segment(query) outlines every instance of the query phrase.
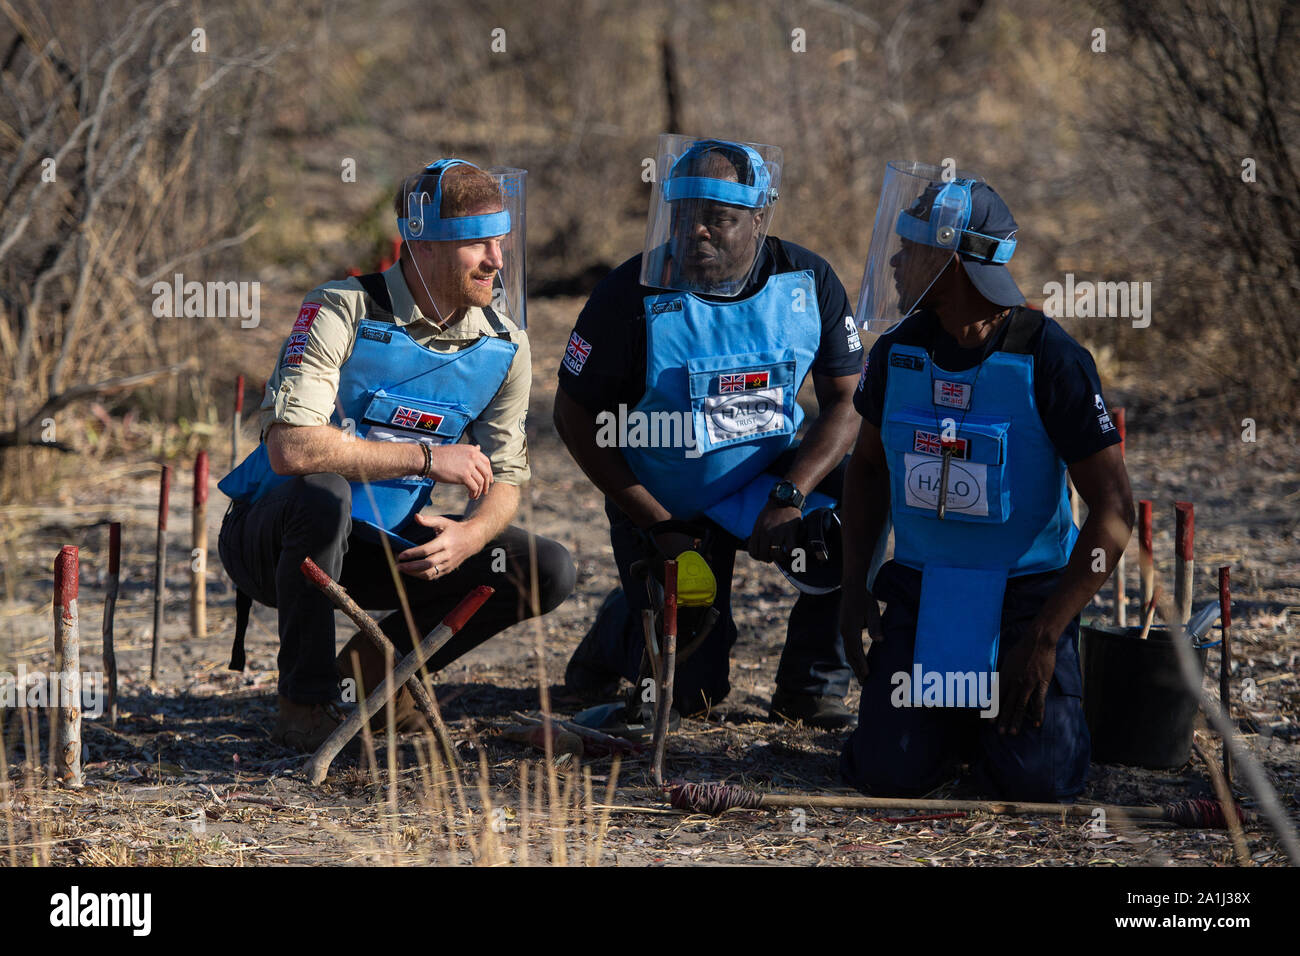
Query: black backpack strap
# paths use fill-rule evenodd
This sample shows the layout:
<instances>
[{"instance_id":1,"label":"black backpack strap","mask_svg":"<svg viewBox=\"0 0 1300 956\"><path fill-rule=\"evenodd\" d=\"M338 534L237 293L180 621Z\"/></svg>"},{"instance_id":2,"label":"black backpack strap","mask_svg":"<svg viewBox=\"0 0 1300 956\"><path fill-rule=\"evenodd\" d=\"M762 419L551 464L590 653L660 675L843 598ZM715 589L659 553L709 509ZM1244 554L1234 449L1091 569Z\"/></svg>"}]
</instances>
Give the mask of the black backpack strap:
<instances>
[{"instance_id":1,"label":"black backpack strap","mask_svg":"<svg viewBox=\"0 0 1300 956\"><path fill-rule=\"evenodd\" d=\"M392 302L382 273L369 273L357 277L360 283L371 301L371 308L367 308L368 313L382 320L389 320L393 319Z\"/></svg>"},{"instance_id":2,"label":"black backpack strap","mask_svg":"<svg viewBox=\"0 0 1300 956\"><path fill-rule=\"evenodd\" d=\"M496 337L507 341L511 340L509 330L501 319L491 307L484 307L483 312Z\"/></svg>"},{"instance_id":3,"label":"black backpack strap","mask_svg":"<svg viewBox=\"0 0 1300 956\"><path fill-rule=\"evenodd\" d=\"M236 630L232 650L231 659L228 669L238 671L244 671L246 662L245 649L245 638L252 602L251 597L237 587L235 604L236 612Z\"/></svg>"},{"instance_id":4,"label":"black backpack strap","mask_svg":"<svg viewBox=\"0 0 1300 956\"><path fill-rule=\"evenodd\" d=\"M1008 319L1008 329L1000 351L1015 354L1030 354L1029 344L1040 331L1044 323L1044 314L1018 305Z\"/></svg>"}]
</instances>

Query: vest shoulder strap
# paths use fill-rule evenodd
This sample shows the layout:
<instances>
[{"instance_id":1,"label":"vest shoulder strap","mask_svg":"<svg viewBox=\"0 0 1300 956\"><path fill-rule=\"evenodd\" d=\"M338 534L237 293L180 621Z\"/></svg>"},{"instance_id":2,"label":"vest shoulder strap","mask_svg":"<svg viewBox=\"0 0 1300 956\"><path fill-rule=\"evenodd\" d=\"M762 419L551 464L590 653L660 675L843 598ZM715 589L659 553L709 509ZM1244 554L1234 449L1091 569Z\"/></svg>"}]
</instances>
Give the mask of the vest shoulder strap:
<instances>
[{"instance_id":1,"label":"vest shoulder strap","mask_svg":"<svg viewBox=\"0 0 1300 956\"><path fill-rule=\"evenodd\" d=\"M767 236L765 241L774 260L774 267L773 274L780 274L797 271L784 245L779 238L772 236Z\"/></svg>"},{"instance_id":2,"label":"vest shoulder strap","mask_svg":"<svg viewBox=\"0 0 1300 956\"><path fill-rule=\"evenodd\" d=\"M1044 325L1044 314L1040 311L1028 309L1019 305L1008 319L1009 326L1000 351L1015 354L1030 354L1029 344Z\"/></svg>"},{"instance_id":3,"label":"vest shoulder strap","mask_svg":"<svg viewBox=\"0 0 1300 956\"><path fill-rule=\"evenodd\" d=\"M511 341L509 329L497 314L491 307L484 307L483 312L496 337L507 341Z\"/></svg>"},{"instance_id":4,"label":"vest shoulder strap","mask_svg":"<svg viewBox=\"0 0 1300 956\"><path fill-rule=\"evenodd\" d=\"M393 319L392 302L382 273L375 272L358 276L358 280L367 294L369 300L367 312L382 320L389 320Z\"/></svg>"}]
</instances>

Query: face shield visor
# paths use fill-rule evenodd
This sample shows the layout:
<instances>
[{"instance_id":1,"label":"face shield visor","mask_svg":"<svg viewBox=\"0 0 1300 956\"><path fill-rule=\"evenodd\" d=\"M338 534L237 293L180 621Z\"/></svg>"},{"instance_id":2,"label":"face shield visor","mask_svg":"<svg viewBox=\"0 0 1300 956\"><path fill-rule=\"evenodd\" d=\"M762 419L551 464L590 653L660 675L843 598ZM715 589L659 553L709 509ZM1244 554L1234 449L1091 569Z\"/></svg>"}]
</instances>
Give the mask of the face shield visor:
<instances>
[{"instance_id":1,"label":"face shield visor","mask_svg":"<svg viewBox=\"0 0 1300 956\"><path fill-rule=\"evenodd\" d=\"M857 324L872 332L885 333L922 305L931 287L953 260L953 253L974 254L977 240L990 240L995 246L989 250L987 241L979 244L978 252L992 262L1007 262L1015 245L1015 240L993 240L968 231L972 208L971 187L981 179L963 171L950 172L933 165L910 162L889 162L884 179L856 313Z\"/></svg>"},{"instance_id":2,"label":"face shield visor","mask_svg":"<svg viewBox=\"0 0 1300 956\"><path fill-rule=\"evenodd\" d=\"M777 197L781 170L781 151L777 147L665 134L660 137L656 166L657 174L651 197L641 275L643 286L724 297L737 296L753 276L764 239L769 231L773 205Z\"/></svg>"},{"instance_id":3,"label":"face shield visor","mask_svg":"<svg viewBox=\"0 0 1300 956\"><path fill-rule=\"evenodd\" d=\"M404 241L452 243L461 245L483 241L485 245L482 258L467 281L490 277L490 300L481 304L509 318L521 329L526 327L525 189L526 170L498 167L484 170L464 160L439 160L425 168L408 188L404 215L398 219L399 233ZM464 190L473 209L471 214L456 216L444 215L444 174L458 165L480 173ZM430 300L436 303L421 269L416 272Z\"/></svg>"}]
</instances>

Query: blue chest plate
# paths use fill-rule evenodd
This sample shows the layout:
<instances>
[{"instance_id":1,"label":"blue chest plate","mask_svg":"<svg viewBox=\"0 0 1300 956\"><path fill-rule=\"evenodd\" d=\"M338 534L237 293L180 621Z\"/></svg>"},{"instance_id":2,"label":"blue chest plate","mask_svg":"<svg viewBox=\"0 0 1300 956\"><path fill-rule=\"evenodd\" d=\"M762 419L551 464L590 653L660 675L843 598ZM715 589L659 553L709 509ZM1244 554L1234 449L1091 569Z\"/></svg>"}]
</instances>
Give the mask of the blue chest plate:
<instances>
[{"instance_id":1,"label":"blue chest plate","mask_svg":"<svg viewBox=\"0 0 1300 956\"><path fill-rule=\"evenodd\" d=\"M760 292L744 300L713 302L688 293L670 293L646 297L647 357L646 393L627 419L645 429L640 436L629 426L622 450L636 476L676 518L691 518L744 487L790 445L803 417L795 396L810 370L820 341L821 322L813 274L808 270L772 275Z\"/></svg>"},{"instance_id":2,"label":"blue chest plate","mask_svg":"<svg viewBox=\"0 0 1300 956\"><path fill-rule=\"evenodd\" d=\"M470 423L482 413L504 382L517 348L513 341L487 336L457 352L441 352L417 344L404 329L389 322L366 320L360 322L352 352L340 369L340 381L332 423L357 437L374 441L417 441L442 445L457 442ZM434 481L415 477L352 484L352 520L389 531L397 529L428 503ZM272 472L264 443L218 484L231 499L253 501L289 478Z\"/></svg>"}]
</instances>

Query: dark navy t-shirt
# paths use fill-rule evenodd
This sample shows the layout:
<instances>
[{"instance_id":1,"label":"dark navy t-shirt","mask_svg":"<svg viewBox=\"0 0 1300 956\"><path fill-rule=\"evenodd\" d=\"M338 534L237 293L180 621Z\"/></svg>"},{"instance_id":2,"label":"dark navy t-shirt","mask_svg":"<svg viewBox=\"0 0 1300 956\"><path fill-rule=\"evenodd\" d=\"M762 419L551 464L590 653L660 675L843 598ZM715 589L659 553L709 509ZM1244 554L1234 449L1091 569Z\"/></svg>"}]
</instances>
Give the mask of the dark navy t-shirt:
<instances>
[{"instance_id":1,"label":"dark navy t-shirt","mask_svg":"<svg viewBox=\"0 0 1300 956\"><path fill-rule=\"evenodd\" d=\"M620 403L633 408L645 393L646 363L644 300L648 297L665 291L640 285L641 257L639 253L610 272L595 288L579 316L558 371L559 385L567 395L593 413L615 409ZM770 237L760 251L758 265L754 277L736 298L745 298L759 292L778 266L770 245L779 241L794 271L808 270L813 272L822 327L820 344L811 368L813 374L829 376L858 375L862 366L861 344L844 288L825 259L796 244Z\"/></svg>"},{"instance_id":2,"label":"dark navy t-shirt","mask_svg":"<svg viewBox=\"0 0 1300 956\"><path fill-rule=\"evenodd\" d=\"M1028 343L1028 353L1033 356L1035 401L1047 433L1061 459L1069 466L1121 441L1106 407L1095 364L1088 350L1071 338L1059 324L1045 315L1042 327ZM965 371L980 363L985 356L1001 346L1011 322L1003 320L992 341L972 348L962 348L942 327L935 314L926 310L910 316L873 345L853 402L861 415L878 429L881 425L889 364L886 356L894 343L920 348L930 352L934 365L952 371Z\"/></svg>"}]
</instances>

